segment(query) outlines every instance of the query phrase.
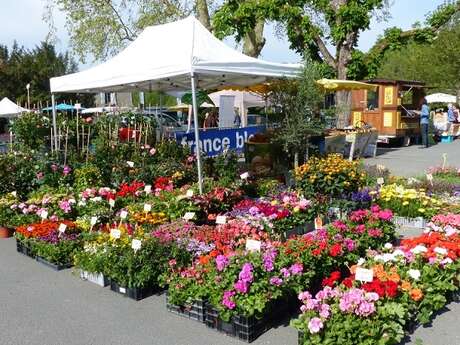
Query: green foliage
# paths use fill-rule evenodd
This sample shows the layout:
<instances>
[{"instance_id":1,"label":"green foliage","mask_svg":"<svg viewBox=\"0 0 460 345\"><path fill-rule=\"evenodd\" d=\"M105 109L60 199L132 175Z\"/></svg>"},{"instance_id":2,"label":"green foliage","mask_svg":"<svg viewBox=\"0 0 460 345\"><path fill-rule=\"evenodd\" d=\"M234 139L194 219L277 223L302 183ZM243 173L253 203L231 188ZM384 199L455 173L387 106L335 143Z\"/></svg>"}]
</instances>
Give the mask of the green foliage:
<instances>
[{"instance_id":1,"label":"green foliage","mask_svg":"<svg viewBox=\"0 0 460 345\"><path fill-rule=\"evenodd\" d=\"M441 32L433 43L427 44L411 43L402 50L392 51L385 54L385 58L383 63L378 71L378 76L393 79L422 80L437 90L447 92L458 89L460 85L458 79L458 75L460 75L460 57L458 53L460 50L460 24L455 27Z\"/></svg>"},{"instance_id":2,"label":"green foliage","mask_svg":"<svg viewBox=\"0 0 460 345\"><path fill-rule=\"evenodd\" d=\"M55 244L42 241L38 240L32 240L33 249L36 255L46 260L47 261L57 265L62 265L73 264L73 257L76 252L81 248L82 242L79 240L62 240Z\"/></svg>"},{"instance_id":3,"label":"green foliage","mask_svg":"<svg viewBox=\"0 0 460 345\"><path fill-rule=\"evenodd\" d=\"M30 149L37 149L41 148L47 139L50 135L50 128L52 125L49 117L46 117L40 114L31 113L23 114L23 115L12 121L12 130L15 137L15 141L25 146Z\"/></svg>"},{"instance_id":4,"label":"green foliage","mask_svg":"<svg viewBox=\"0 0 460 345\"><path fill-rule=\"evenodd\" d=\"M12 100L20 102L23 106L27 101L27 94L26 85L30 83L30 93L31 107L40 102L46 105L46 100L49 100L49 92L50 88L49 81L50 78L74 72L77 70L77 65L68 53L60 54L57 53L54 46L45 42L43 42L32 50L27 50L15 43L11 50L4 46L0 45L0 95L8 97ZM74 94L59 95L56 96L58 101L64 101L77 100L77 96ZM88 105L92 105L92 97L84 97L84 103Z\"/></svg>"},{"instance_id":5,"label":"green foliage","mask_svg":"<svg viewBox=\"0 0 460 345\"><path fill-rule=\"evenodd\" d=\"M230 187L234 182L238 180L238 156L235 152L231 151L227 151L217 156L206 159L205 163L205 167L206 175L212 178L217 181L220 186L226 187Z\"/></svg>"},{"instance_id":6,"label":"green foliage","mask_svg":"<svg viewBox=\"0 0 460 345\"><path fill-rule=\"evenodd\" d=\"M103 185L103 181L102 176L99 169L96 165L91 164L87 164L77 169L76 168L74 172L75 180L74 186L77 191L81 191L87 188L101 187Z\"/></svg>"},{"instance_id":7,"label":"green foliage","mask_svg":"<svg viewBox=\"0 0 460 345\"><path fill-rule=\"evenodd\" d=\"M284 116L280 126L275 134L275 141L281 144L286 153L295 153L300 154L306 151L309 136L321 134L324 126L319 117L319 112L323 99L323 95L316 82L320 77L319 69L315 63L307 60L300 79L292 80L283 80L273 85L270 100L272 104L276 104L279 108L279 112Z\"/></svg>"}]
</instances>

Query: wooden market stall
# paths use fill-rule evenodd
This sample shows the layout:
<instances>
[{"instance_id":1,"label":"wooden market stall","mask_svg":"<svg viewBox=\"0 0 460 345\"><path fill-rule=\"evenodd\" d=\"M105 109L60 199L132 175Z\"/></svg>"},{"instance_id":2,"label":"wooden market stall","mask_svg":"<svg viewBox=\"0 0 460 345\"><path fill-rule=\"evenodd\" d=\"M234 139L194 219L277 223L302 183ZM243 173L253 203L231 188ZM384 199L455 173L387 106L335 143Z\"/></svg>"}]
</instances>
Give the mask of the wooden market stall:
<instances>
[{"instance_id":1,"label":"wooden market stall","mask_svg":"<svg viewBox=\"0 0 460 345\"><path fill-rule=\"evenodd\" d=\"M379 142L383 142L387 143L394 138L402 141L406 145L420 136L420 110L423 99L425 95L424 87L424 83L416 81L407 81L383 79L374 79L364 81L378 86L377 90L352 90L352 108L351 125L355 126L359 126L364 123L368 124L377 129L379 133Z\"/></svg>"}]
</instances>

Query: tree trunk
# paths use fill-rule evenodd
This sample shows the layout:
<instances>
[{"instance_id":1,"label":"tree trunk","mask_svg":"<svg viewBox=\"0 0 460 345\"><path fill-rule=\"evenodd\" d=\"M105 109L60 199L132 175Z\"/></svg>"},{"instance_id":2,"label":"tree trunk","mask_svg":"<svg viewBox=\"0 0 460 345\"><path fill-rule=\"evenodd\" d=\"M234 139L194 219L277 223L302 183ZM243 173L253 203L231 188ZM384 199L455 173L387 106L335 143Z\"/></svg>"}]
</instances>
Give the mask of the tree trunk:
<instances>
[{"instance_id":1,"label":"tree trunk","mask_svg":"<svg viewBox=\"0 0 460 345\"><path fill-rule=\"evenodd\" d=\"M196 8L197 18L206 28L208 30L212 32L212 28L209 13L208 7L207 0L196 0Z\"/></svg>"},{"instance_id":2,"label":"tree trunk","mask_svg":"<svg viewBox=\"0 0 460 345\"><path fill-rule=\"evenodd\" d=\"M266 41L264 37L264 23L265 23L263 19L259 19L256 23L254 29L244 36L243 53L249 56L254 57L258 57L264 46Z\"/></svg>"},{"instance_id":3,"label":"tree trunk","mask_svg":"<svg viewBox=\"0 0 460 345\"><path fill-rule=\"evenodd\" d=\"M336 128L342 129L350 124L351 102L351 91L337 91L336 94L336 101L337 123ZM337 76L339 80L347 80L347 65L349 60L348 58L352 53L342 46L338 53L337 64Z\"/></svg>"}]
</instances>

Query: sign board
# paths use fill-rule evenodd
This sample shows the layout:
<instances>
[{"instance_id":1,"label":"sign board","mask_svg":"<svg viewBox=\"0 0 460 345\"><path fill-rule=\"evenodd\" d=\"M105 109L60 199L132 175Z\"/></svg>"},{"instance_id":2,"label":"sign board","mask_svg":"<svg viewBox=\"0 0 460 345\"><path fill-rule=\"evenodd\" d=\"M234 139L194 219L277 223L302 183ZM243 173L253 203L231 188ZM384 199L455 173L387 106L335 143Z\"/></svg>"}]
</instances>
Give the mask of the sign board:
<instances>
[{"instance_id":1,"label":"sign board","mask_svg":"<svg viewBox=\"0 0 460 345\"><path fill-rule=\"evenodd\" d=\"M243 152L245 142L252 136L258 133L261 133L265 131L265 126L250 126L250 127L223 129L205 129L207 130L200 129L200 144L201 150L207 154L207 156L215 156L223 152L225 148L237 151L238 152ZM175 134L176 141L183 145L188 145L195 153L195 139L194 134L192 131L188 133L185 131L177 131Z\"/></svg>"}]
</instances>

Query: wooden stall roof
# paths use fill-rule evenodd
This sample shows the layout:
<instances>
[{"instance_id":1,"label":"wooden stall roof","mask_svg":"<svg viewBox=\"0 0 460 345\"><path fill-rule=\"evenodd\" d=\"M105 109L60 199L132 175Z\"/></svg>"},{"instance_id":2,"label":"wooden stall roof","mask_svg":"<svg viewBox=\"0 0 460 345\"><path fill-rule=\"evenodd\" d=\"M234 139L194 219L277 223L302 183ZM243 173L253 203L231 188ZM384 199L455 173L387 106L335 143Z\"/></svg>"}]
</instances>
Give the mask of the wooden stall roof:
<instances>
[{"instance_id":1,"label":"wooden stall roof","mask_svg":"<svg viewBox=\"0 0 460 345\"><path fill-rule=\"evenodd\" d=\"M406 87L421 88L425 87L425 83L420 81L411 81L403 80L385 79L381 78L381 79L378 78L376 79L363 80L363 82L375 84L384 84L399 85L403 87Z\"/></svg>"}]
</instances>

